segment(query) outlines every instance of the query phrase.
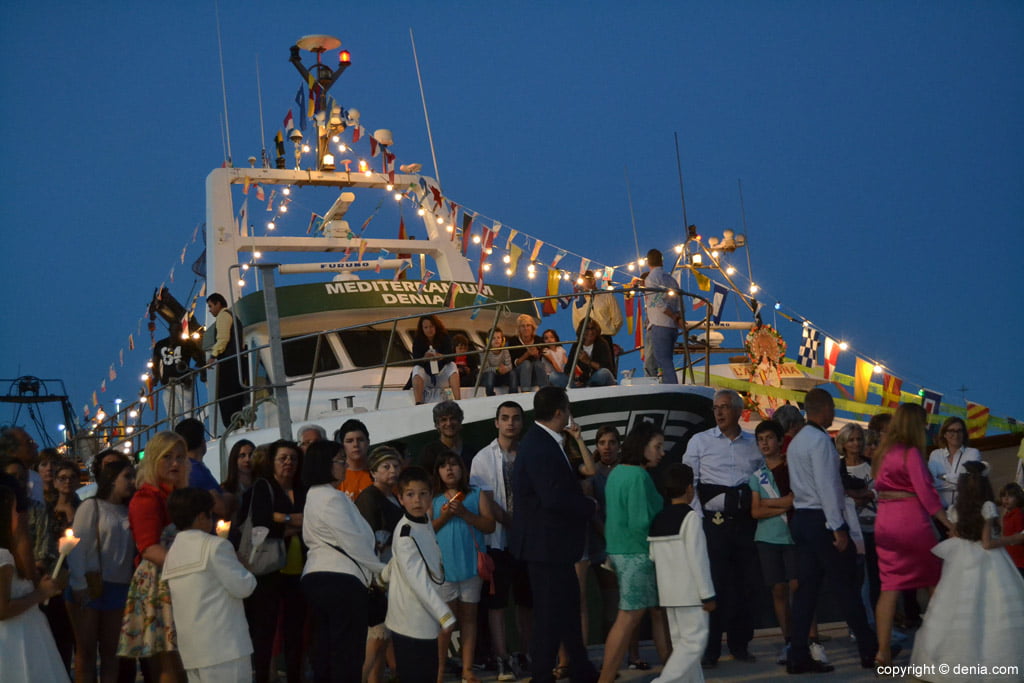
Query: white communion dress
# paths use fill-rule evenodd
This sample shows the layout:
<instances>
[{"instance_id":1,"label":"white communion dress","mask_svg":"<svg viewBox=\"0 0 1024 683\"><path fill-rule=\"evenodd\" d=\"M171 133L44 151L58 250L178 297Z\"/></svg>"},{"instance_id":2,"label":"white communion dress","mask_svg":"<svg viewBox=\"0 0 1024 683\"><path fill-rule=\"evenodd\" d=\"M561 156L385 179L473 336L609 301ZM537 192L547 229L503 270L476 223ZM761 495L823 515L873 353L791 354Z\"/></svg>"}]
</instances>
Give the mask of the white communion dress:
<instances>
[{"instance_id":1,"label":"white communion dress","mask_svg":"<svg viewBox=\"0 0 1024 683\"><path fill-rule=\"evenodd\" d=\"M0 621L0 680L4 683L16 683L61 682L69 681L46 618L37 605L16 616ZM17 599L31 593L34 587L30 580L18 577L16 571L11 586L11 599ZM14 557L6 548L0 548L0 567L14 566Z\"/></svg>"}]
</instances>

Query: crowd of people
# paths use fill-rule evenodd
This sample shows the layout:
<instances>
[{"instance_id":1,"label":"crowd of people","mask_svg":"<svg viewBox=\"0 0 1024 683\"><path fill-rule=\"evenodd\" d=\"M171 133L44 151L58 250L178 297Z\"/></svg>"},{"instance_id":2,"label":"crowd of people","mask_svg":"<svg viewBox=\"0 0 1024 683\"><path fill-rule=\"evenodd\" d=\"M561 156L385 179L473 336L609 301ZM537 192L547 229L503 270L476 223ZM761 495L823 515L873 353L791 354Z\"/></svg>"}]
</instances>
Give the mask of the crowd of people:
<instances>
[{"instance_id":1,"label":"crowd of people","mask_svg":"<svg viewBox=\"0 0 1024 683\"><path fill-rule=\"evenodd\" d=\"M680 463L663 463L665 436L657 425L640 420L624 435L613 425L600 426L589 449L563 387L545 386L533 394L533 424L527 428L521 403L506 400L496 408L493 441L481 447L462 439L463 413L456 401L441 401L432 408L438 438L413 454L400 443L374 443L365 424L349 419L331 438L316 424L299 428L297 441L234 442L223 483L216 481L205 463L204 425L190 418L151 438L140 461L109 449L90 463L95 492L83 501L78 494L79 468L51 452L41 454L23 428L5 428L0 446L0 680L132 681L141 665L148 681L236 681L305 680L383 683L390 673L404 683L440 683L451 673L466 683L478 683L481 666L492 666L499 681L613 681L622 667L648 668L635 647L641 621L647 618L663 669L657 682L703 680L703 671L717 666L724 644L734 660L748 663L759 596L769 596L784 639L778 660L792 674L832 671L815 629L820 587L828 580L866 668L889 665L900 653L893 633L901 600L904 626L913 626L918 589L931 594L910 661L916 664L960 661L1023 664L1014 636L1024 624L1024 491L1012 482L995 495L978 452L967 446L964 421L951 417L941 426L936 448L926 460L926 414L909 403L863 427L850 423L831 436L835 407L827 391L811 390L801 412L788 405L750 434L739 427L744 401L735 391L717 391L713 403L714 426L691 436ZM592 575L601 594L607 635L600 670L587 658L587 587ZM67 530L78 540L60 573L58 543ZM458 629L457 659L449 656Z\"/></svg>"}]
</instances>

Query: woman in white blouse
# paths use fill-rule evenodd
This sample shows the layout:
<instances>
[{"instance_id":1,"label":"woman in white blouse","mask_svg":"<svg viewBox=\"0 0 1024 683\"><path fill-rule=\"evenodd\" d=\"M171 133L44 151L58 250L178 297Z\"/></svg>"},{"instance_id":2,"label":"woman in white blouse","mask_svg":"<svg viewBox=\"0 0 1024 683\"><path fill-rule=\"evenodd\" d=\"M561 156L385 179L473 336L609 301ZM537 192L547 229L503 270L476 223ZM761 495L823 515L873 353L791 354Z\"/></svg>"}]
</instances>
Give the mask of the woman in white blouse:
<instances>
[{"instance_id":1,"label":"woman in white blouse","mask_svg":"<svg viewBox=\"0 0 1024 683\"><path fill-rule=\"evenodd\" d=\"M949 417L942 423L936 443L939 447L930 453L928 467L945 508L949 507L954 503L959 475L965 472L963 465L968 462L981 460L980 452L974 448L967 447L967 428L965 423L960 417Z\"/></svg>"},{"instance_id":2,"label":"woman in white blouse","mask_svg":"<svg viewBox=\"0 0 1024 683\"><path fill-rule=\"evenodd\" d=\"M134 669L134 661L118 658L116 653L128 588L134 571L135 544L129 526L127 505L135 490L135 470L127 459L119 459L104 465L98 474L96 496L78 506L71 529L80 542L68 557L71 588L78 614L75 637L77 645L75 657L76 681L95 681L97 647L100 655L101 680L105 682L118 681L120 667Z\"/></svg>"},{"instance_id":3,"label":"woman in white blouse","mask_svg":"<svg viewBox=\"0 0 1024 683\"><path fill-rule=\"evenodd\" d=\"M301 586L311 610L314 632L311 659L315 680L360 683L366 642L369 604L368 585L383 568L375 552L375 535L350 498L336 487L346 476L346 459L338 443L321 441L310 445L303 462L303 482L308 488L304 510L303 539L309 550L301 581Z\"/></svg>"}]
</instances>

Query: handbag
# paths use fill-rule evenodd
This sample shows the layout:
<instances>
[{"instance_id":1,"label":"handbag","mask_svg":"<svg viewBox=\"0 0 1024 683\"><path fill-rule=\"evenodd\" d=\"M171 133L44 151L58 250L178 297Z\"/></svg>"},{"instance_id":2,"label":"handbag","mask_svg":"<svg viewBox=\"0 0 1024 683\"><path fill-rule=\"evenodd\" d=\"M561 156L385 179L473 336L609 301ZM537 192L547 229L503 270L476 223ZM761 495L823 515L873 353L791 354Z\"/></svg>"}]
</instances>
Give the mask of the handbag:
<instances>
[{"instance_id":1,"label":"handbag","mask_svg":"<svg viewBox=\"0 0 1024 683\"><path fill-rule=\"evenodd\" d=\"M238 539L238 545L237 552L240 559L255 576L264 576L280 570L284 567L287 561L286 547L283 538L273 538L267 537L259 544L254 543L253 535L255 530L252 519L252 506L257 482L250 493L248 509L243 521ZM272 508L274 499L273 488L269 482L263 480L270 493Z\"/></svg>"},{"instance_id":2,"label":"handbag","mask_svg":"<svg viewBox=\"0 0 1024 683\"><path fill-rule=\"evenodd\" d=\"M100 511L98 502L94 497L95 512L94 523L94 527L96 542L96 551L98 562L98 570L85 572L85 578L87 585L87 595L90 600L94 601L100 599L103 593L103 585L102 570L103 566L101 548L99 525L99 519Z\"/></svg>"},{"instance_id":3,"label":"handbag","mask_svg":"<svg viewBox=\"0 0 1024 683\"><path fill-rule=\"evenodd\" d=\"M471 531L473 542L477 552L477 572L481 579L489 583L489 594L494 596L495 592L494 577L495 565L494 560L486 551L482 551L477 543L475 533Z\"/></svg>"},{"instance_id":4,"label":"handbag","mask_svg":"<svg viewBox=\"0 0 1024 683\"><path fill-rule=\"evenodd\" d=\"M324 543L347 558L354 564L367 584L368 595L367 626L372 627L384 623L387 610L387 594L383 588L375 584L372 575L368 577L361 564L341 547L330 543Z\"/></svg>"}]
</instances>

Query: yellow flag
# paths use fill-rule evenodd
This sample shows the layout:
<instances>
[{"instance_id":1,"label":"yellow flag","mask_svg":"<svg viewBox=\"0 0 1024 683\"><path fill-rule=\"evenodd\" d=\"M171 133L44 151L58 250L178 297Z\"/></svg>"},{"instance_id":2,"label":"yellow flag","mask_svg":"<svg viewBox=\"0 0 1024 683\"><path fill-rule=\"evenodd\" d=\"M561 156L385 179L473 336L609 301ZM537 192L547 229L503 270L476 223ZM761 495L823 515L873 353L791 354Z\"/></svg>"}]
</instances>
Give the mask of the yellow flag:
<instances>
[{"instance_id":1,"label":"yellow flag","mask_svg":"<svg viewBox=\"0 0 1024 683\"><path fill-rule=\"evenodd\" d=\"M856 362L854 390L854 397L856 402L866 403L874 365L860 358L856 358Z\"/></svg>"},{"instance_id":2,"label":"yellow flag","mask_svg":"<svg viewBox=\"0 0 1024 683\"><path fill-rule=\"evenodd\" d=\"M517 245L512 244L510 248L510 260L509 267L513 274L516 272L517 265L520 258L522 254L522 248Z\"/></svg>"},{"instance_id":3,"label":"yellow flag","mask_svg":"<svg viewBox=\"0 0 1024 683\"><path fill-rule=\"evenodd\" d=\"M693 272L697 282L699 289L703 291L710 291L711 287L711 282L709 278L701 273L697 270L694 270Z\"/></svg>"}]
</instances>

